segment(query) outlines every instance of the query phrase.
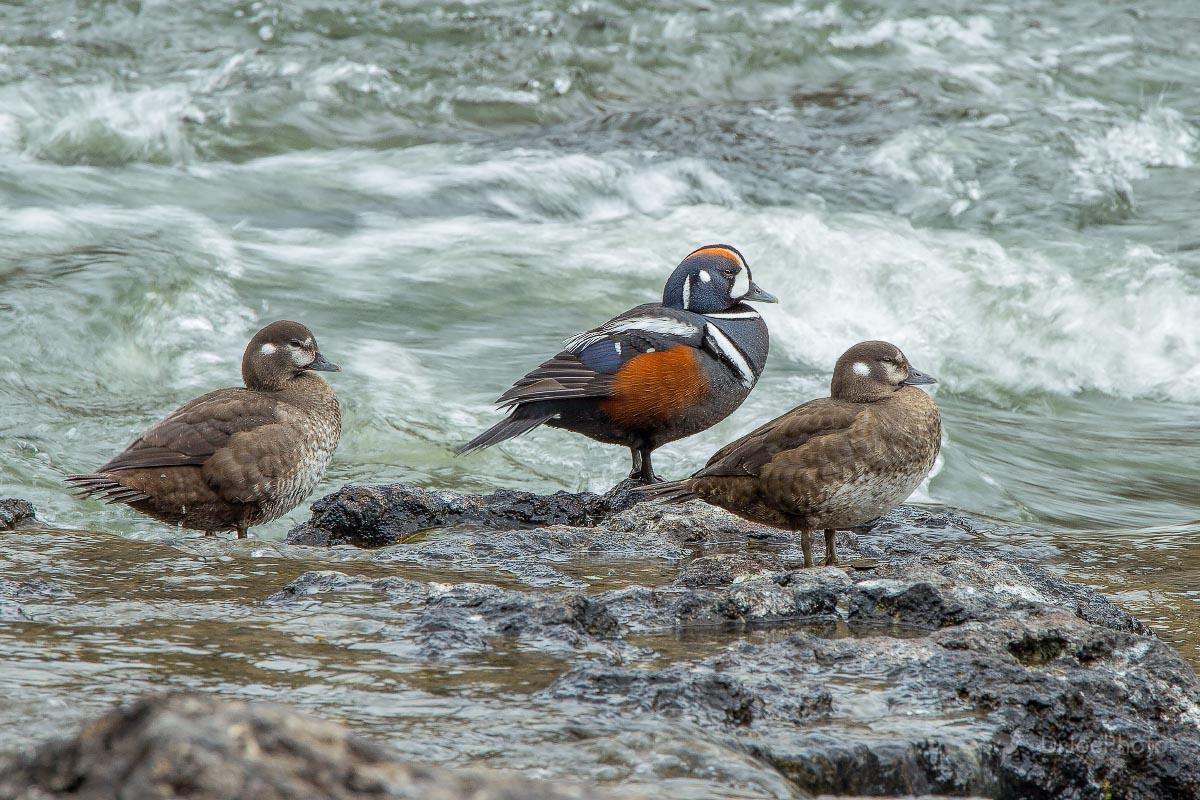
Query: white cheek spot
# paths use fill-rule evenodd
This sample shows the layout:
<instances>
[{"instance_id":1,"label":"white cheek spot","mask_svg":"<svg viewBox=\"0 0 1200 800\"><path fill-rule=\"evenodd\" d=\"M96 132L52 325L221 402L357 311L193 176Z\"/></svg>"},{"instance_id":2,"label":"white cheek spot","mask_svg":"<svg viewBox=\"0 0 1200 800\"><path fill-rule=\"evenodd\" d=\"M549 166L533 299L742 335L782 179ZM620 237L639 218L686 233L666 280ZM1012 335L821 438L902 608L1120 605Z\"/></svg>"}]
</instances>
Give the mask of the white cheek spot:
<instances>
[{"instance_id":1,"label":"white cheek spot","mask_svg":"<svg viewBox=\"0 0 1200 800\"><path fill-rule=\"evenodd\" d=\"M702 282L707 283L711 282L711 275L705 270L700 270L698 274Z\"/></svg>"},{"instance_id":2,"label":"white cheek spot","mask_svg":"<svg viewBox=\"0 0 1200 800\"><path fill-rule=\"evenodd\" d=\"M291 359L295 365L302 367L305 366L310 362L301 350L294 348L289 348Z\"/></svg>"},{"instance_id":3,"label":"white cheek spot","mask_svg":"<svg viewBox=\"0 0 1200 800\"><path fill-rule=\"evenodd\" d=\"M862 362L855 362L852 367L853 372L857 375L863 377L869 376L871 371L869 366Z\"/></svg>"},{"instance_id":4,"label":"white cheek spot","mask_svg":"<svg viewBox=\"0 0 1200 800\"><path fill-rule=\"evenodd\" d=\"M750 289L750 280L746 269L741 269L736 276L731 291L731 297L736 298L741 298L748 294Z\"/></svg>"},{"instance_id":5,"label":"white cheek spot","mask_svg":"<svg viewBox=\"0 0 1200 800\"><path fill-rule=\"evenodd\" d=\"M270 343L267 343L262 345L260 352L264 355L273 355L276 351L276 346Z\"/></svg>"}]
</instances>

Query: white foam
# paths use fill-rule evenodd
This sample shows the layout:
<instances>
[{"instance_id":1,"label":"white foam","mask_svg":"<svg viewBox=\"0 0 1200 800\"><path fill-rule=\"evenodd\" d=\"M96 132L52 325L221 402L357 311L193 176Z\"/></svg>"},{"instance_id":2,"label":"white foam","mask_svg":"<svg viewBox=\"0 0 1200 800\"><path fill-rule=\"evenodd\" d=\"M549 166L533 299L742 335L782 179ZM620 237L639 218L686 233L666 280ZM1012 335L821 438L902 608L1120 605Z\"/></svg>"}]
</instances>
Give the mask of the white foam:
<instances>
[{"instance_id":1,"label":"white foam","mask_svg":"<svg viewBox=\"0 0 1200 800\"><path fill-rule=\"evenodd\" d=\"M756 269L783 300L778 308L765 309L774 342L799 361L829 366L850 343L879 337L899 344L915 365L956 389L984 393L1039 390L1065 394L1093 390L1120 397L1152 397L1194 402L1200 394L1200 289L1176 265L1144 246L1116 253L1075 250L1070 264L1039 251L1009 251L982 235L916 229L900 219L875 215L846 215L823 218L807 212L766 211L752 236L766 236L772 243L755 259Z\"/></svg>"},{"instance_id":2,"label":"white foam","mask_svg":"<svg viewBox=\"0 0 1200 800\"><path fill-rule=\"evenodd\" d=\"M1076 197L1086 201L1094 200L1113 194L1132 201L1133 191L1132 182L1148 177L1150 167L1191 167L1197 143L1196 131L1179 112L1157 105L1136 119L1120 123L1100 133L1080 135L1075 142L1077 156L1070 166L1076 181Z\"/></svg>"},{"instance_id":3,"label":"white foam","mask_svg":"<svg viewBox=\"0 0 1200 800\"><path fill-rule=\"evenodd\" d=\"M6 93L3 97L6 111L20 120L24 133L24 146L29 155L67 163L89 163L118 164L144 160L183 164L194 159L195 153L187 132L188 124L204 121L205 115L193 102L189 90L181 83L146 89L122 92L105 85L66 89L55 95L38 96L35 105L28 97Z\"/></svg>"},{"instance_id":4,"label":"white foam","mask_svg":"<svg viewBox=\"0 0 1200 800\"><path fill-rule=\"evenodd\" d=\"M901 19L883 19L863 31L845 31L829 36L829 42L833 47L841 49L861 49L877 47L883 45L894 45L912 49L941 45L948 42L973 50L993 49L997 46L994 40L994 27L990 20L981 16L967 17L961 20L941 15L932 15L925 17Z\"/></svg>"}]
</instances>

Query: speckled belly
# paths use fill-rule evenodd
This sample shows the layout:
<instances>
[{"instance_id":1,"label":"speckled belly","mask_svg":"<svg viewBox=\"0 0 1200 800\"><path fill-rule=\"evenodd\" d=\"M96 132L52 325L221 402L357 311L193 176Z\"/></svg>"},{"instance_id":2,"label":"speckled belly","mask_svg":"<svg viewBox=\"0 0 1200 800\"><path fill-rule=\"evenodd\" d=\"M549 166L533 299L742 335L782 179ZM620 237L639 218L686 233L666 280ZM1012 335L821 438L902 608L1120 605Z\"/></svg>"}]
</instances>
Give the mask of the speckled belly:
<instances>
[{"instance_id":1,"label":"speckled belly","mask_svg":"<svg viewBox=\"0 0 1200 800\"><path fill-rule=\"evenodd\" d=\"M259 524L273 520L292 510L310 495L322 479L331 461L339 440L340 427L328 429L319 437L314 436L295 469L271 489L270 498L259 504L261 518L252 524Z\"/></svg>"},{"instance_id":2,"label":"speckled belly","mask_svg":"<svg viewBox=\"0 0 1200 800\"><path fill-rule=\"evenodd\" d=\"M866 473L842 485L807 518L808 525L813 528L847 528L873 520L906 500L916 489L932 467L922 464L916 469L887 473Z\"/></svg>"}]
</instances>

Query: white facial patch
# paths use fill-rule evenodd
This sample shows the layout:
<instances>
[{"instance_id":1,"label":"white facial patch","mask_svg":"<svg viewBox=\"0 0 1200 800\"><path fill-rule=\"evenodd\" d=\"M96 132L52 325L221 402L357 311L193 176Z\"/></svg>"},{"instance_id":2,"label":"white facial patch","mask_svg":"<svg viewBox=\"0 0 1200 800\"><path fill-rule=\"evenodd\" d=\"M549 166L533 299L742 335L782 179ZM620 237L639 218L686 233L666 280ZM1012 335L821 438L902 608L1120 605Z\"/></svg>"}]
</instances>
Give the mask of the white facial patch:
<instances>
[{"instance_id":1,"label":"white facial patch","mask_svg":"<svg viewBox=\"0 0 1200 800\"><path fill-rule=\"evenodd\" d=\"M698 274L702 282L707 283L711 282L711 275L705 270L700 270Z\"/></svg>"},{"instance_id":2,"label":"white facial patch","mask_svg":"<svg viewBox=\"0 0 1200 800\"><path fill-rule=\"evenodd\" d=\"M311 348L313 345L313 340L311 336L304 340L303 344L305 348Z\"/></svg>"},{"instance_id":3,"label":"white facial patch","mask_svg":"<svg viewBox=\"0 0 1200 800\"><path fill-rule=\"evenodd\" d=\"M685 281L683 292L682 307L687 311L690 307L690 298L692 282L692 277L689 276Z\"/></svg>"},{"instance_id":4,"label":"white facial patch","mask_svg":"<svg viewBox=\"0 0 1200 800\"><path fill-rule=\"evenodd\" d=\"M908 376L907 370L902 369L895 364L889 362L884 365L889 378L889 382L893 384L901 384Z\"/></svg>"},{"instance_id":5,"label":"white facial patch","mask_svg":"<svg viewBox=\"0 0 1200 800\"><path fill-rule=\"evenodd\" d=\"M852 367L853 372L860 377L865 377L869 376L871 372L870 368L866 363L860 362L855 362Z\"/></svg>"},{"instance_id":6,"label":"white facial patch","mask_svg":"<svg viewBox=\"0 0 1200 800\"><path fill-rule=\"evenodd\" d=\"M750 278L747 270L743 269L736 274L731 291L731 298L741 298L750 292Z\"/></svg>"},{"instance_id":7,"label":"white facial patch","mask_svg":"<svg viewBox=\"0 0 1200 800\"><path fill-rule=\"evenodd\" d=\"M275 353L277 349L275 345L270 343L262 344L260 351L263 355L271 355Z\"/></svg>"},{"instance_id":8,"label":"white facial patch","mask_svg":"<svg viewBox=\"0 0 1200 800\"><path fill-rule=\"evenodd\" d=\"M303 350L289 346L289 353L293 363L300 367L307 366L311 361Z\"/></svg>"}]
</instances>

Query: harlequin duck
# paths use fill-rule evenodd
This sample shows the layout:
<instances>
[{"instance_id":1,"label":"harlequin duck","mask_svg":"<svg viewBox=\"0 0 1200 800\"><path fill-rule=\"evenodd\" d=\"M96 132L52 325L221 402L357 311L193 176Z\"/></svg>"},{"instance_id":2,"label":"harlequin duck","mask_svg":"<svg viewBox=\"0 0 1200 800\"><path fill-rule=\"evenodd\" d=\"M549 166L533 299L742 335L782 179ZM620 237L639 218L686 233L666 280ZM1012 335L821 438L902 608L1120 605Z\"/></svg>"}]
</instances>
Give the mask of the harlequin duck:
<instances>
[{"instance_id":1,"label":"harlequin duck","mask_svg":"<svg viewBox=\"0 0 1200 800\"><path fill-rule=\"evenodd\" d=\"M857 344L841 356L834 369L830 397L809 401L720 449L702 469L687 479L653 487L648 493L667 503L699 498L754 522L800 532L805 566L812 566L812 529L824 528L826 546L825 565L837 565L834 531L867 523L904 501L930 472L940 448L941 429L939 412L931 397L914 386L935 383L933 378L911 367L903 353L893 345L879 340Z\"/></svg>"},{"instance_id":2,"label":"harlequin duck","mask_svg":"<svg viewBox=\"0 0 1200 800\"><path fill-rule=\"evenodd\" d=\"M275 519L291 510L312 492L326 470L340 437L340 411L333 390L315 371L339 371L339 367L324 359L310 330L297 322L283 320L271 323L252 338L243 354L241 370L245 388L224 388L194 399L160 421L94 474L67 476L81 497L95 496L110 503L123 503L142 513L169 524L207 532L233 530L243 539L249 527Z\"/></svg>"},{"instance_id":3,"label":"harlequin duck","mask_svg":"<svg viewBox=\"0 0 1200 800\"><path fill-rule=\"evenodd\" d=\"M716 243L693 250L672 273L665 286L662 302L640 305L598 327L569 339L564 350L519 380L495 402L512 413L459 449L462 453L490 446L545 424L579 433L601 442L623 445L631 449L634 465L629 477L649 483L659 480L652 470L651 453L660 446L709 428L732 413L748 395L765 366L769 343L767 328L760 314L746 302L778 302L753 282L748 264L738 249Z\"/></svg>"}]
</instances>

